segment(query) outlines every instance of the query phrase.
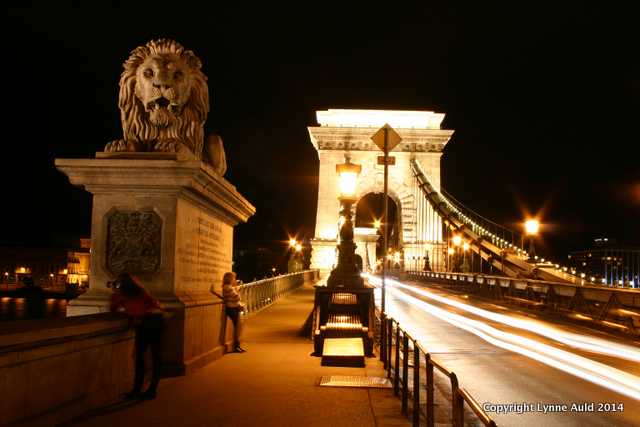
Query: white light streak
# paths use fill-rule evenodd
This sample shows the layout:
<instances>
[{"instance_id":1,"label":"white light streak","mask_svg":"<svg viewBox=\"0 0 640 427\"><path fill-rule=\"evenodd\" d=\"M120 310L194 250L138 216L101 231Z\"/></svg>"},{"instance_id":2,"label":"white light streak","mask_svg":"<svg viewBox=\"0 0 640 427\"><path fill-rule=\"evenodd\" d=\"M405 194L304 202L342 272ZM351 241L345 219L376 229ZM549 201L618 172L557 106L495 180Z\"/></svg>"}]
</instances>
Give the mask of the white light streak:
<instances>
[{"instance_id":1,"label":"white light streak","mask_svg":"<svg viewBox=\"0 0 640 427\"><path fill-rule=\"evenodd\" d=\"M418 290L391 279L387 279L387 290L396 297L455 326L468 331L494 345L526 356L573 375L635 399L640 400L640 378L611 367L530 339L496 329L480 321L471 319L445 310L404 293L400 288L407 288L414 292ZM607 351L611 354L635 360L638 354L629 348L593 338L570 334L548 328L541 328L553 338L561 342L566 341L581 348L590 348ZM523 320L481 310L449 299L450 306L466 306L466 308L457 307L469 312L483 311L492 315L509 318L509 325L514 326L547 336L538 330L531 330L532 323ZM379 285L381 280L372 276L367 276L370 282ZM432 299L437 300L446 298L423 291L431 294ZM568 339L564 334L580 339ZM542 326L536 324L536 329ZM603 342L610 346L603 346Z\"/></svg>"}]
</instances>

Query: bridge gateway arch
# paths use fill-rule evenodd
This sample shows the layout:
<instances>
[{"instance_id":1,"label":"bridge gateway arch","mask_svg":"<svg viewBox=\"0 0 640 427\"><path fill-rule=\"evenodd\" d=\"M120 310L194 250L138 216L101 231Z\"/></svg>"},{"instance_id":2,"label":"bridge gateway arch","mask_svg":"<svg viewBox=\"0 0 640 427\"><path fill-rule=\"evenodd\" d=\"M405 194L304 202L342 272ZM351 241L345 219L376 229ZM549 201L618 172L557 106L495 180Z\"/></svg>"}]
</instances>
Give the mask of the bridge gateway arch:
<instances>
[{"instance_id":1,"label":"bridge gateway arch","mask_svg":"<svg viewBox=\"0 0 640 427\"><path fill-rule=\"evenodd\" d=\"M436 189L440 190L440 161L444 147L450 139L454 131L440 128L445 114L426 111L357 110L330 109L316 112L318 126L308 127L311 142L317 151L320 164L319 169L318 203L311 266L320 270L322 274L327 274L336 263L336 251L340 204L338 198L338 178L336 172L336 165L344 162L347 156L352 163L360 164L362 168L358 181L357 197L359 201L369 194L383 193L384 165L377 165L377 158L383 154L370 138L386 122L398 132L403 139L389 154L395 158L395 165L389 166L388 185L388 194L395 203L399 246L404 250L404 264L424 262L424 256L428 255L432 266L443 264L442 222L439 216L430 206L423 193L418 188L410 162L414 159L418 161ZM358 254L362 257L365 268L376 266L376 230L371 227L356 228L355 238Z\"/></svg>"}]
</instances>

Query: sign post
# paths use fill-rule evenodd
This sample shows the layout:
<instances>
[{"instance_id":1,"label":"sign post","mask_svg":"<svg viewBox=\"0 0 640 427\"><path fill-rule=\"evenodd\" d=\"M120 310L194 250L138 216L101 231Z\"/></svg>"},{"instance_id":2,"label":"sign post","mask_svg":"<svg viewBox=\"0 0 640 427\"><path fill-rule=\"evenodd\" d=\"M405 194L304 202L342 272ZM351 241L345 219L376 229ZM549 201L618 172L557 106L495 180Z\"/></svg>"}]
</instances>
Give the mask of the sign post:
<instances>
[{"instance_id":1,"label":"sign post","mask_svg":"<svg viewBox=\"0 0 640 427\"><path fill-rule=\"evenodd\" d=\"M383 158L384 170L384 193L383 218L382 223L384 228L383 241L383 259L382 282L381 305L381 313L385 314L386 283L388 240L388 171L390 160L388 154L402 139L390 125L386 124L376 132L371 138L376 145L382 150L384 154ZM395 164L395 158L393 158L393 164Z\"/></svg>"}]
</instances>

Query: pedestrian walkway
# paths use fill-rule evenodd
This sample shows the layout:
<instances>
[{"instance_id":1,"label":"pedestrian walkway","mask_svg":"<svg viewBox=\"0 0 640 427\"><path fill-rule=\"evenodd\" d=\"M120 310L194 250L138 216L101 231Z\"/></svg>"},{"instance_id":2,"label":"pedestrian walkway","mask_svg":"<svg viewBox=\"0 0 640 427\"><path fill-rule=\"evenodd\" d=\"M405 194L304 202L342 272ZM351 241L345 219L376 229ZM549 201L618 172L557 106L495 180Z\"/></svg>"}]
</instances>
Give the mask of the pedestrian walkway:
<instances>
[{"instance_id":1,"label":"pedestrian walkway","mask_svg":"<svg viewBox=\"0 0 640 427\"><path fill-rule=\"evenodd\" d=\"M68 425L79 426L225 426L409 426L408 420L400 414L401 401L388 389L318 387L320 376L334 375L385 376L379 360L374 358L367 359L365 368L322 367L321 358L309 356L313 349L312 341L302 334L303 326L313 307L314 289L306 285L246 320L242 342L247 353L230 353L189 376L162 380L156 400L115 406L87 414Z\"/></svg>"}]
</instances>

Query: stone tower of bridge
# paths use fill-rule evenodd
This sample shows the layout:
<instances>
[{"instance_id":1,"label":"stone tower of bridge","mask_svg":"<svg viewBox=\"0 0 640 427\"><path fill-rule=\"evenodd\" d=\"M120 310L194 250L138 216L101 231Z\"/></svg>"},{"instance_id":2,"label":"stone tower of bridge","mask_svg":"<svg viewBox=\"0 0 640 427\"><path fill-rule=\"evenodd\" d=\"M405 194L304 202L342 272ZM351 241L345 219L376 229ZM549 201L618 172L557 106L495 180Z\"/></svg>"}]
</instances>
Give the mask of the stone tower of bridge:
<instances>
[{"instance_id":1,"label":"stone tower of bridge","mask_svg":"<svg viewBox=\"0 0 640 427\"><path fill-rule=\"evenodd\" d=\"M320 163L317 213L315 235L312 241L312 268L319 268L323 274L329 272L336 262L336 249L339 217L338 180L335 165L345 162L345 156L350 157L352 163L360 164L363 168L358 180L357 196L358 200L370 193L383 193L384 166L377 164L377 158L383 154L370 138L381 127L387 122L403 139L389 154L395 158L395 165L389 167L388 194L396 202L399 221L400 240L406 265L408 260L421 258L442 241L442 228L439 220L417 190L410 164L411 159L417 159L438 191L440 186L440 160L444 146L449 140L454 131L439 129L445 114L423 111L343 110L330 110L316 112L318 125L308 127L311 141L317 151ZM366 269L368 259L371 266L375 266L375 230L356 229L355 241L358 246L357 252L363 258ZM425 227L425 218L430 219L430 226Z\"/></svg>"}]
</instances>

